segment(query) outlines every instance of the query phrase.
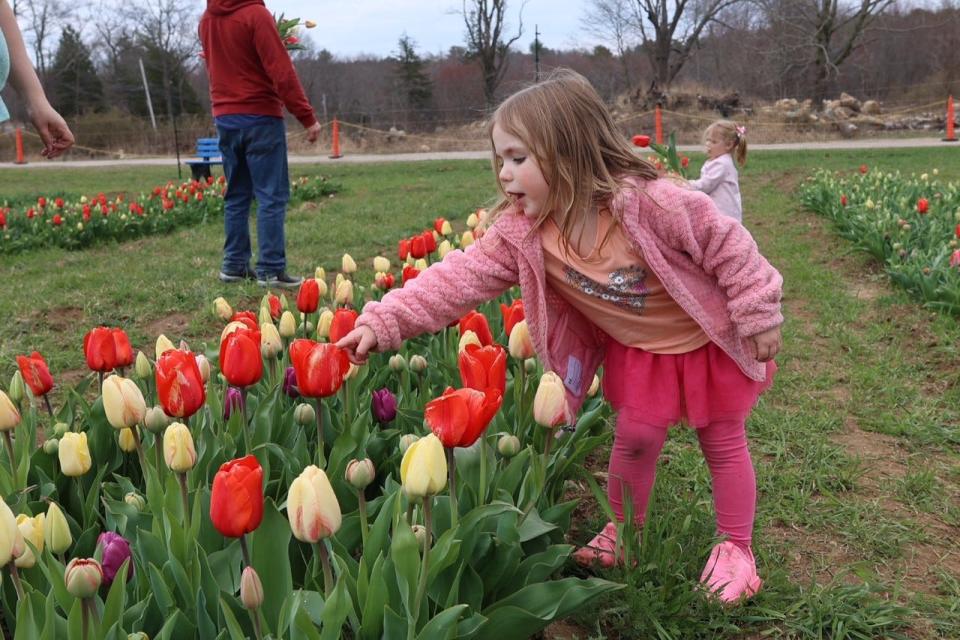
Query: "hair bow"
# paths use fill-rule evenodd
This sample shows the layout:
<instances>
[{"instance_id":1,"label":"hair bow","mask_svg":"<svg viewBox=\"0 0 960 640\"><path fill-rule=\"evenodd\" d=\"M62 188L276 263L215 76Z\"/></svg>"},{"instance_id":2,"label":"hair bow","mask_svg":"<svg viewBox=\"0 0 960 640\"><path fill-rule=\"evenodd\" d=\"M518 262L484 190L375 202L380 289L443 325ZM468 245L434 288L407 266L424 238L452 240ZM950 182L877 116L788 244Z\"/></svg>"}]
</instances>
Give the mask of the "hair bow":
<instances>
[{"instance_id":1,"label":"hair bow","mask_svg":"<svg viewBox=\"0 0 960 640\"><path fill-rule=\"evenodd\" d=\"M744 126L736 126L736 131L738 135L742 137L746 134L746 127Z\"/></svg>"}]
</instances>

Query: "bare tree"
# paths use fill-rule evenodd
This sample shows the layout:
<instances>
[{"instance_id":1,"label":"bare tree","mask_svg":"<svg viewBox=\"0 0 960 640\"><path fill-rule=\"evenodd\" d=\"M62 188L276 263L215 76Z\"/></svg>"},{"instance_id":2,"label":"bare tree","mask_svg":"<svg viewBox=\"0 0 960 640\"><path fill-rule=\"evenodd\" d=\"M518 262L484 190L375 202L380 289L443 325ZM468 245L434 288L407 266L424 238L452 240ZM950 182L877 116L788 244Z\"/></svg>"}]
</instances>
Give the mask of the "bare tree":
<instances>
[{"instance_id":1,"label":"bare tree","mask_svg":"<svg viewBox=\"0 0 960 640\"><path fill-rule=\"evenodd\" d=\"M32 47L36 61L36 66L39 76L42 80L46 80L49 50L46 43L50 37L59 35L58 27L67 22L72 15L72 11L69 4L60 0L20 0L15 9L17 15L25 17L27 38Z\"/></svg>"},{"instance_id":2,"label":"bare tree","mask_svg":"<svg viewBox=\"0 0 960 640\"><path fill-rule=\"evenodd\" d=\"M469 55L476 58L482 71L484 95L487 107L494 105L496 90L506 73L510 46L520 38L523 32L522 17L523 5L521 5L517 33L506 41L503 33L507 7L507 0L464 0L462 13L467 31L466 42Z\"/></svg>"},{"instance_id":3,"label":"bare tree","mask_svg":"<svg viewBox=\"0 0 960 640\"><path fill-rule=\"evenodd\" d=\"M635 40L631 26L630 0L593 0L592 6L588 10L582 20L585 30L607 42L612 42L620 62L624 82L627 87L632 85L627 59L627 50Z\"/></svg>"}]
</instances>

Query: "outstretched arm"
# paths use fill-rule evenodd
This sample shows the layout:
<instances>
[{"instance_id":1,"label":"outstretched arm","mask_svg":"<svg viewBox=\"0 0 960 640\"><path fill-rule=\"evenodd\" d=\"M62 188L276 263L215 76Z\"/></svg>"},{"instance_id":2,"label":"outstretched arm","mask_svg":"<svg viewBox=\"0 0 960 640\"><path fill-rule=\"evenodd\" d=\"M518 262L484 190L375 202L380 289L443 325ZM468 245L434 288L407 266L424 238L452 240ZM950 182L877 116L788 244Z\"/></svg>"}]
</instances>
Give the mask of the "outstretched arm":
<instances>
[{"instance_id":1,"label":"outstretched arm","mask_svg":"<svg viewBox=\"0 0 960 640\"><path fill-rule=\"evenodd\" d=\"M55 158L74 144L74 137L67 124L57 111L50 105L28 56L18 24L11 8L6 0L0 0L0 25L9 51L11 67L10 72L10 83L27 104L31 120L45 145L41 155L47 158Z\"/></svg>"}]
</instances>

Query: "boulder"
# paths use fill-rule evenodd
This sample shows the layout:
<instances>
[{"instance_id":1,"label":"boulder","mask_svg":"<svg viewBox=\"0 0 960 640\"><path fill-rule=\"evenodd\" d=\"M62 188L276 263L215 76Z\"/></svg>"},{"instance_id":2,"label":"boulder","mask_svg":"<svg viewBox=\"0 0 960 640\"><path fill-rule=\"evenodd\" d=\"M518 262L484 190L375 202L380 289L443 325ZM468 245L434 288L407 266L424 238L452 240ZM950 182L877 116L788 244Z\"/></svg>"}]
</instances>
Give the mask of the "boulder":
<instances>
[{"instance_id":1,"label":"boulder","mask_svg":"<svg viewBox=\"0 0 960 640\"><path fill-rule=\"evenodd\" d=\"M881 108L879 102L875 100L868 100L862 103L861 111L863 114L872 116L881 114Z\"/></svg>"},{"instance_id":2,"label":"boulder","mask_svg":"<svg viewBox=\"0 0 960 640\"><path fill-rule=\"evenodd\" d=\"M861 109L861 104L859 100L843 91L839 100L840 105L854 112L859 112Z\"/></svg>"}]
</instances>

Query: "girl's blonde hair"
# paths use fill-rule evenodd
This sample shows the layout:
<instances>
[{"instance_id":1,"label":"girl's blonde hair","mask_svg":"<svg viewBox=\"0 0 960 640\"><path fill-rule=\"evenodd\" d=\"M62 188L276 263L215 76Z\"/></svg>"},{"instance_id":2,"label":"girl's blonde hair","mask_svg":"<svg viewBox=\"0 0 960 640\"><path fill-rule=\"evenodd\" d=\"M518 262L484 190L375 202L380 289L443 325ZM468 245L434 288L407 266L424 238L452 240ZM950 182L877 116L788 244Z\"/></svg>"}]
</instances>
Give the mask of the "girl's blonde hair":
<instances>
[{"instance_id":1,"label":"girl's blonde hair","mask_svg":"<svg viewBox=\"0 0 960 640\"><path fill-rule=\"evenodd\" d=\"M715 131L725 143L732 144L731 153L738 164L742 166L745 165L747 153L746 127L738 125L735 122L727 120L718 120L709 125L705 131L704 136L708 136L711 131Z\"/></svg>"},{"instance_id":2,"label":"girl's blonde hair","mask_svg":"<svg viewBox=\"0 0 960 640\"><path fill-rule=\"evenodd\" d=\"M590 83L581 75L571 70L558 69L544 80L519 91L503 101L494 113L488 125L488 135L493 148L492 131L495 126L521 140L535 158L550 189L544 206L538 216L534 228L538 227L551 215L559 228L564 244L569 244L573 229L598 206L607 201L621 188L625 177L638 176L647 180L657 179L658 173L653 166L636 155L624 136L618 129L606 106ZM492 208L490 220L510 206L511 202L497 178L500 198ZM493 149L493 170L498 176L502 165Z\"/></svg>"}]
</instances>

